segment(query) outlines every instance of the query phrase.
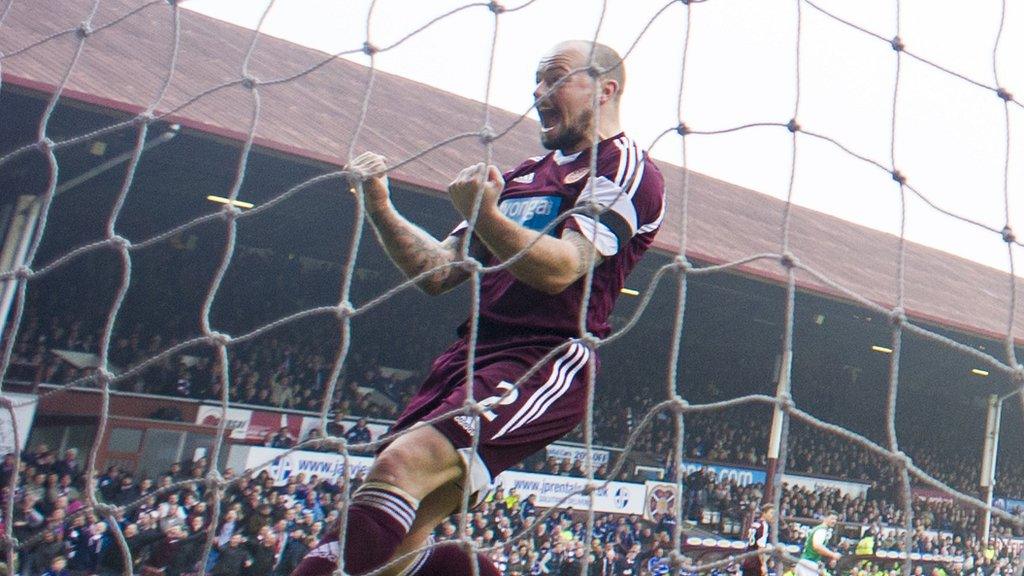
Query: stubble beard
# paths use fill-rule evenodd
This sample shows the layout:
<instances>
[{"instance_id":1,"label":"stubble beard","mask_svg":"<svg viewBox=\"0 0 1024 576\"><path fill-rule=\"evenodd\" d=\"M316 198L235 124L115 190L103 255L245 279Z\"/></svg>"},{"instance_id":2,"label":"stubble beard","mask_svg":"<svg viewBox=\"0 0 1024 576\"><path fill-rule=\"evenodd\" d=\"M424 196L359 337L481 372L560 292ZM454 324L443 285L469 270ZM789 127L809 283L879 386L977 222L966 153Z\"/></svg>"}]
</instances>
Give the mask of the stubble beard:
<instances>
[{"instance_id":1,"label":"stubble beard","mask_svg":"<svg viewBox=\"0 0 1024 576\"><path fill-rule=\"evenodd\" d=\"M541 142L546 150L575 150L585 148L581 144L590 140L592 136L594 113L586 108L573 118L560 130L556 134L546 133L541 133Z\"/></svg>"}]
</instances>

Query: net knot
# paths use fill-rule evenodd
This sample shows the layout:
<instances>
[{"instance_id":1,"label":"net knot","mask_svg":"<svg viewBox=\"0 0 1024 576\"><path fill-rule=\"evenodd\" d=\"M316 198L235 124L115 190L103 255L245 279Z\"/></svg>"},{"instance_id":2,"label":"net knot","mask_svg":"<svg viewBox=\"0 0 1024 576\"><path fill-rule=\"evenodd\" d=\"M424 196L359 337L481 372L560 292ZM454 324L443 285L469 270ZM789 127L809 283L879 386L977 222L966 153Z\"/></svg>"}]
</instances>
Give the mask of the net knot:
<instances>
[{"instance_id":1,"label":"net knot","mask_svg":"<svg viewBox=\"0 0 1024 576\"><path fill-rule=\"evenodd\" d=\"M907 467L911 463L911 459L907 455L906 453L900 450L894 451L889 458L892 462L902 467Z\"/></svg>"},{"instance_id":2,"label":"net knot","mask_svg":"<svg viewBox=\"0 0 1024 576\"><path fill-rule=\"evenodd\" d=\"M890 42L892 49L897 52L902 52L905 48L905 44L899 36L895 36Z\"/></svg>"},{"instance_id":3,"label":"net knot","mask_svg":"<svg viewBox=\"0 0 1024 576\"><path fill-rule=\"evenodd\" d=\"M133 244L126 238L122 236L115 234L108 239L108 242L112 247L125 250L130 250Z\"/></svg>"},{"instance_id":4,"label":"net knot","mask_svg":"<svg viewBox=\"0 0 1024 576\"><path fill-rule=\"evenodd\" d=\"M601 341L601 339L592 333L587 332L579 338L579 342L587 346L589 349L594 350L597 348Z\"/></svg>"},{"instance_id":5,"label":"net knot","mask_svg":"<svg viewBox=\"0 0 1024 576\"><path fill-rule=\"evenodd\" d=\"M364 54L371 57L378 53L381 50L373 44L367 40L363 44L362 50Z\"/></svg>"},{"instance_id":6,"label":"net knot","mask_svg":"<svg viewBox=\"0 0 1024 576\"><path fill-rule=\"evenodd\" d=\"M791 393L786 392L778 396L777 402L781 410L788 413L791 412L795 405Z\"/></svg>"},{"instance_id":7,"label":"net knot","mask_svg":"<svg viewBox=\"0 0 1024 576\"><path fill-rule=\"evenodd\" d=\"M115 375L108 368L104 367L98 367L96 370L96 378L100 385L104 386L110 383L115 379Z\"/></svg>"},{"instance_id":8,"label":"net knot","mask_svg":"<svg viewBox=\"0 0 1024 576\"><path fill-rule=\"evenodd\" d=\"M479 261L472 257L468 257L458 263L459 267L468 273L475 274L479 272L483 266Z\"/></svg>"},{"instance_id":9,"label":"net knot","mask_svg":"<svg viewBox=\"0 0 1024 576\"><path fill-rule=\"evenodd\" d=\"M672 411L677 414L683 414L690 405L687 400L677 395L676 394L672 400L671 407Z\"/></svg>"},{"instance_id":10,"label":"net knot","mask_svg":"<svg viewBox=\"0 0 1024 576\"><path fill-rule=\"evenodd\" d=\"M906 323L907 319L904 307L901 307L898 306L889 311L888 317L889 315L889 321L892 326L902 326Z\"/></svg>"},{"instance_id":11,"label":"net knot","mask_svg":"<svg viewBox=\"0 0 1024 576\"><path fill-rule=\"evenodd\" d=\"M231 336L227 334L220 332L215 331L211 331L207 336L208 340L213 344L217 346L227 346L231 344L232 340Z\"/></svg>"},{"instance_id":12,"label":"net knot","mask_svg":"<svg viewBox=\"0 0 1024 576\"><path fill-rule=\"evenodd\" d=\"M488 7L491 12L495 14L503 14L506 10L505 6L496 0L492 0L489 4Z\"/></svg>"},{"instance_id":13,"label":"net knot","mask_svg":"<svg viewBox=\"0 0 1024 576\"><path fill-rule=\"evenodd\" d=\"M599 203L596 199L592 199L585 204L587 215L595 218L598 217L607 211L608 207Z\"/></svg>"},{"instance_id":14,"label":"net knot","mask_svg":"<svg viewBox=\"0 0 1024 576\"><path fill-rule=\"evenodd\" d=\"M44 137L37 142L37 146L40 151L44 153L50 153L55 145L54 141L48 137Z\"/></svg>"},{"instance_id":15,"label":"net knot","mask_svg":"<svg viewBox=\"0 0 1024 576\"><path fill-rule=\"evenodd\" d=\"M464 414L474 416L479 416L483 414L487 409L487 407L474 400L468 398L463 402Z\"/></svg>"},{"instance_id":16,"label":"net knot","mask_svg":"<svg viewBox=\"0 0 1024 576\"><path fill-rule=\"evenodd\" d=\"M1013 100L1013 96L1006 88L999 87L996 91L996 95L1004 101L1008 102Z\"/></svg>"},{"instance_id":17,"label":"net knot","mask_svg":"<svg viewBox=\"0 0 1024 576\"><path fill-rule=\"evenodd\" d=\"M689 134L690 130L688 126L685 123L681 122L675 128L676 133L681 136L685 136Z\"/></svg>"},{"instance_id":18,"label":"net knot","mask_svg":"<svg viewBox=\"0 0 1024 576\"><path fill-rule=\"evenodd\" d=\"M355 310L350 301L341 301L337 306L335 312L336 316L340 319L344 319L353 315Z\"/></svg>"},{"instance_id":19,"label":"net knot","mask_svg":"<svg viewBox=\"0 0 1024 576\"><path fill-rule=\"evenodd\" d=\"M782 266L788 269L794 268L797 264L797 260L794 254L787 251L782 254L780 258L780 262Z\"/></svg>"},{"instance_id":20,"label":"net knot","mask_svg":"<svg viewBox=\"0 0 1024 576\"><path fill-rule=\"evenodd\" d=\"M787 130L792 133L796 133L800 131L801 127L795 118L792 118L786 125Z\"/></svg>"},{"instance_id":21,"label":"net knot","mask_svg":"<svg viewBox=\"0 0 1024 576\"><path fill-rule=\"evenodd\" d=\"M233 221L242 214L241 208L231 203L226 203L221 208L221 214L224 219L229 222Z\"/></svg>"},{"instance_id":22,"label":"net knot","mask_svg":"<svg viewBox=\"0 0 1024 576\"><path fill-rule=\"evenodd\" d=\"M148 110L139 114L134 118L133 122L138 126L147 125L155 120L155 116L152 111Z\"/></svg>"},{"instance_id":23,"label":"net knot","mask_svg":"<svg viewBox=\"0 0 1024 576\"><path fill-rule=\"evenodd\" d=\"M674 569L682 568L688 565L688 560L683 554L676 550L674 550L669 553L668 558L671 565Z\"/></svg>"},{"instance_id":24,"label":"net knot","mask_svg":"<svg viewBox=\"0 0 1024 576\"><path fill-rule=\"evenodd\" d=\"M9 549L14 549L16 550L20 548L20 542L16 537L3 535L0 539L5 545Z\"/></svg>"},{"instance_id":25,"label":"net knot","mask_svg":"<svg viewBox=\"0 0 1024 576\"><path fill-rule=\"evenodd\" d=\"M222 474L215 467L211 467L211 470L207 473L206 478L206 484L209 489L216 489L224 482L224 478Z\"/></svg>"},{"instance_id":26,"label":"net knot","mask_svg":"<svg viewBox=\"0 0 1024 576\"><path fill-rule=\"evenodd\" d=\"M906 177L898 170L894 168L890 173L893 180L900 184L902 186L906 184Z\"/></svg>"},{"instance_id":27,"label":"net knot","mask_svg":"<svg viewBox=\"0 0 1024 576\"><path fill-rule=\"evenodd\" d=\"M581 495L588 496L592 494L599 488L600 488L600 484L592 481L587 483L581 492Z\"/></svg>"},{"instance_id":28,"label":"net knot","mask_svg":"<svg viewBox=\"0 0 1024 576\"><path fill-rule=\"evenodd\" d=\"M0 396L0 407L9 410L13 407L13 400L6 396Z\"/></svg>"},{"instance_id":29,"label":"net knot","mask_svg":"<svg viewBox=\"0 0 1024 576\"><path fill-rule=\"evenodd\" d=\"M1016 239L1012 229L1008 224L1001 230L1001 235L1004 242L1008 243L1012 243L1016 241Z\"/></svg>"},{"instance_id":30,"label":"net knot","mask_svg":"<svg viewBox=\"0 0 1024 576\"><path fill-rule=\"evenodd\" d=\"M681 254L675 257L674 262L674 266L679 269L683 270L685 272L690 272L693 268L692 264L688 260L685 255Z\"/></svg>"},{"instance_id":31,"label":"net knot","mask_svg":"<svg viewBox=\"0 0 1024 576\"><path fill-rule=\"evenodd\" d=\"M14 275L16 279L23 280L28 280L32 276L33 272L29 267L25 265L21 265L14 270Z\"/></svg>"},{"instance_id":32,"label":"net knot","mask_svg":"<svg viewBox=\"0 0 1024 576\"><path fill-rule=\"evenodd\" d=\"M259 83L258 79L254 76L250 74L245 74L242 79L241 84L244 88L251 90L255 88Z\"/></svg>"},{"instance_id":33,"label":"net knot","mask_svg":"<svg viewBox=\"0 0 1024 576\"><path fill-rule=\"evenodd\" d=\"M1014 381L1020 384L1024 385L1024 364L1017 364L1013 370L1011 376Z\"/></svg>"},{"instance_id":34,"label":"net knot","mask_svg":"<svg viewBox=\"0 0 1024 576\"><path fill-rule=\"evenodd\" d=\"M497 139L497 135L494 129L490 125L486 125L481 128L478 134L481 141L484 145L490 144Z\"/></svg>"},{"instance_id":35,"label":"net knot","mask_svg":"<svg viewBox=\"0 0 1024 576\"><path fill-rule=\"evenodd\" d=\"M85 21L80 24L76 30L76 35L79 39L83 40L91 35L94 31L91 25L88 21Z\"/></svg>"}]
</instances>

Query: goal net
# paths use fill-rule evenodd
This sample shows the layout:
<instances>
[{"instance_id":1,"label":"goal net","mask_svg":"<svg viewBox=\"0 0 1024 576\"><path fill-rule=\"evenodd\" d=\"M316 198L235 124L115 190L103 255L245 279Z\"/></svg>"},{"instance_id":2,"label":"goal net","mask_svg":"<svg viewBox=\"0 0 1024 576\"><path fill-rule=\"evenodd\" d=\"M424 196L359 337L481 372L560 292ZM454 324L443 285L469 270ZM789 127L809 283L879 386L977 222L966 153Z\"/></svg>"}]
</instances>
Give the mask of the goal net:
<instances>
[{"instance_id":1,"label":"goal net","mask_svg":"<svg viewBox=\"0 0 1024 576\"><path fill-rule=\"evenodd\" d=\"M468 490L446 537L500 559L509 574L521 551L538 563L536 526L573 530L582 569L596 574L613 518L594 506L601 493L648 470L659 477L645 494L646 523L668 534L660 569L692 574L727 570L761 552L780 574L799 558L801 535L832 507L852 529L838 544L854 559L911 573L920 561L1019 572L1022 522L1013 511L1017 450L998 443L1003 402L1017 421L1024 373L1015 348L1021 333L1014 227L1021 171L1012 136L1021 123L1019 56L1024 24L1012 3L993 3L957 23L962 8L879 1L859 10L833 2L764 3L745 15L711 0L634 4L591 2L565 26L618 49L628 72L625 125L636 122L666 176L667 209L656 247L617 309L611 337L580 333L578 342L622 362L615 382L590 371L585 422L575 434L578 484L522 523L478 539ZM397 202L439 236L450 230L453 215L435 195L465 164L516 162L538 150L529 77L505 79L509 53L525 50L514 36L544 30L554 45L558 10L540 2L458 4L409 25L371 1L357 17L329 13L345 30L319 51L289 43L289 26L320 30L328 17L273 3L194 7L248 25L237 27L192 10L189 1L10 0L0 8L0 112L6 117L0 160L7 225L1 261L5 446L14 455L6 471L4 528L8 570L23 563L57 531L94 530L114 547L123 573L136 572L133 519L187 492L202 550L190 571L206 572L226 538L228 503L251 497L255 516L271 492L249 490L253 476L298 451L324 450L341 454L340 484L315 515L321 523L343 518L366 457L394 436L355 441L332 423L336 412L393 418L414 384L385 364L426 366L439 345L435 322L469 315L470 341L475 341L481 278L497 270L463 257L472 279L460 297L426 305L414 295L416 279L399 278L367 229L348 161L367 148L387 154ZM161 395L214 400L212 440L194 455L196 476L176 472L151 491L118 493L108 486L113 403ZM85 389L99 397L95 438L79 461L81 507L55 521L31 509L37 495L50 508L61 493L61 464L25 447L24 409L47 410ZM248 470L225 474L238 431L228 428L239 405L277 406L316 420L296 442L285 439L286 415L265 439L284 448ZM916 404L931 393L920 384L949 366L969 367L984 389L961 393L979 399L941 434L906 434L900 418L945 418L946 410ZM405 58L422 58L459 74L461 51L478 60L480 83L468 100L382 71ZM773 503L778 511L768 548L749 551L740 543L752 503ZM706 522L707 500L733 490L743 505L734 522ZM959 24L973 51L969 61L914 39L957 36ZM763 381L737 384L704 365L741 371L745 364L769 367ZM984 264L969 262L911 242L946 242L953 235ZM715 472L717 459L745 460L751 477L740 485ZM853 468L877 482L854 497L835 486ZM511 113L502 109L506 80L530 99ZM851 543L869 532L888 549L859 555ZM466 407L449 415L475 419L489 406L471 393ZM53 486L18 473L19 466L56 474ZM806 206L887 230L888 236L809 210ZM472 47L450 40L454 28L471 29ZM831 477L818 485L799 484L796 476L809 472ZM937 516L976 536L960 543ZM961 453L960 426L977 440ZM947 387L974 381L965 373L942 382ZM818 364L834 367L841 378L812 370ZM868 570L868 565L846 562L838 571ZM766 187L775 200L739 187ZM640 393L623 393L631 374ZM620 352L627 342L648 352ZM558 473L539 461L535 473Z\"/></svg>"}]
</instances>

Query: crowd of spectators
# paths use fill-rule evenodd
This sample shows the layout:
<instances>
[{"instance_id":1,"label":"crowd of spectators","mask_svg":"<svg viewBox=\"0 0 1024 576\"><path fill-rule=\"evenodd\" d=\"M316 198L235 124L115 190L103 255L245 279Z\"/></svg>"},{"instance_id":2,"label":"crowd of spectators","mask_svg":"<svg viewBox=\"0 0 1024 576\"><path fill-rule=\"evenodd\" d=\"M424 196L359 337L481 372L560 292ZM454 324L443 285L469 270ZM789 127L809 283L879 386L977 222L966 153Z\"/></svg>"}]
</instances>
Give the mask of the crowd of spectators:
<instances>
[{"instance_id":1,"label":"crowd of spectators","mask_svg":"<svg viewBox=\"0 0 1024 576\"><path fill-rule=\"evenodd\" d=\"M139 569L188 556L173 551L201 549L203 529L216 521L213 574L281 574L330 522L339 487L320 479L294 479L283 489L262 477L238 480L226 496L222 517L214 519L201 482L174 490L169 485L206 474L203 462L154 478L135 478L112 469L97 479L102 498L116 504L141 503L116 520L128 540ZM580 516L564 510L542 524L524 510L529 504L506 497L493 499L472 515L467 536L486 546L506 540L510 534L529 533L522 545L496 547L495 561L512 573L573 573L587 556L595 566L612 561L642 573L665 555L665 521L650 523L638 518L601 517L595 527L595 541L584 541ZM83 562L97 573L121 573L110 520L81 512L85 482L76 453L30 454L25 458L13 519L23 573L31 575L67 570L83 573ZM228 397L232 403L319 412L325 400L339 339L337 322L296 322L230 348ZM828 489L812 491L788 486L783 495L783 516L813 518L835 508L846 521L876 527L901 525L903 516L898 475L891 464L856 444L794 421L790 426L786 470L870 483L867 498L853 498ZM110 346L109 361L121 368L133 366L197 334L184 318L186 309L197 318L209 270L185 265L188 248L178 246L137 262L131 291L118 316ZM325 263L309 263L263 251L238 249L216 302L246 302L246 306L214 305L213 314L217 328L238 335L300 309L330 303L337 272ZM83 283L56 291L32 290L16 337L9 377L58 384L79 380L91 373L55 350L96 354L108 304L80 293ZM372 440L365 418L394 418L420 381L420 374L386 369L379 348L352 346L328 407L337 418L326 432L355 444ZM658 400L643 387L599 386L592 420L595 443L621 448L631 438L635 454L660 466L671 479L677 435L671 413L655 414L648 427L639 425ZM687 415L682 454L688 460L764 468L771 411L763 407ZM967 555L967 571L1008 556L1001 543L996 555L977 537L981 516L977 510L948 501L914 501L915 551ZM221 399L224 372L209 347L197 346L170 357L117 384L122 391L199 399ZM686 477L683 520L723 534L738 536L763 496L762 487L720 479L704 471ZM958 490L978 496L977 454L961 454L962 446L954 441L935 448L934 438L901 437L901 446L920 468ZM586 477L582 462L539 455L523 463L525 471ZM1024 461L1000 459L1000 495L1024 497ZM408 366L423 368L430 352L411 345L404 351ZM298 441L283 429L266 437L267 446L290 448ZM1022 533L997 521L993 534L1002 539ZM783 539L799 542L796 524L783 524ZM610 478L614 460L593 471L597 479ZM452 538L457 521L441 526L437 538ZM195 566L162 566L168 576L193 570ZM370 271L362 272L369 290L379 292ZM361 417L358 426L342 427L341 417ZM630 465L614 479L635 479ZM273 549L274 565L267 569L267 549ZM3 473L10 477L14 464L5 460ZM97 286L110 275L95 273ZM81 302L95 302L95 310L84 309ZM320 510L308 518L306 505ZM581 428L569 438L582 440ZM53 564L62 556L67 566ZM179 301L187 293L193 301Z\"/></svg>"},{"instance_id":2,"label":"crowd of spectators","mask_svg":"<svg viewBox=\"0 0 1024 576\"><path fill-rule=\"evenodd\" d=\"M229 398L232 403L320 412L333 360L323 347L310 344L324 335L306 333L303 338L272 338L234 348L231 355ZM683 440L685 457L697 460L763 468L771 413L766 409L689 416ZM419 375L386 370L358 351L351 354L331 402L331 413L389 419L394 418L419 384ZM858 445L794 421L792 425L786 467L791 471L858 480L895 476L892 466ZM25 315L11 362L16 367L32 367L42 382L67 383L86 374L50 350L95 352L95 339L87 335L79 322L64 323L60 317L43 320L32 310ZM219 401L221 394L221 368L213 358L198 352L170 358L149 368L137 377L119 386L126 391ZM620 390L601 393L595 406L594 437L596 445L622 447L655 401L641 392ZM935 449L930 441L903 445L919 467L958 490L977 495L978 470L976 454L955 454L955 444ZM140 324L127 334L115 333L109 358L118 366L131 366L177 343L155 335L147 337ZM655 416L653 424L637 432L635 452L649 454L663 466L670 466L676 434L667 412ZM1024 496L1024 463L1009 459L1000 460L998 481L1002 495L1013 497ZM579 428L568 439L583 440Z\"/></svg>"},{"instance_id":3,"label":"crowd of spectators","mask_svg":"<svg viewBox=\"0 0 1024 576\"><path fill-rule=\"evenodd\" d=\"M95 478L97 500L118 507L103 517L88 506L82 458L72 449L60 455L41 445L24 452L20 470L10 453L0 467L0 483L18 474L14 495L5 490L3 504L14 498L13 534L18 545L13 573L29 576L124 574L126 561L135 574L177 576L196 573L202 560L212 576L287 575L338 517L345 488L330 479L297 473L278 483L266 472L237 478L230 468L222 473L230 483L216 509L205 479L208 463L203 459L173 465L155 478L137 477L112 465ZM588 562L591 574L641 576L673 573L669 556L674 530L691 530L668 513L649 520L637 516L598 514L589 533L585 512L564 508L548 512L537 506L536 498L499 486L465 518L455 515L438 527L435 540L467 539L488 553L504 574L522 576L540 574L577 575ZM963 557L942 567L946 574L989 576L1009 573L1020 546L1001 536L982 543L975 533L935 520L936 524L921 524L913 535L913 552ZM837 509L843 522L865 523L875 531L878 549L897 549L900 535L882 526L900 522L899 511L874 509L874 504L826 490L786 489L782 499L783 517L812 518ZM754 511L763 497L761 485L740 486L708 477L707 482L686 478L686 513L738 507ZM799 545L804 534L795 521L783 521L780 540ZM915 517L941 516L942 508L923 501L915 503ZM853 553L856 538L833 543L842 553ZM119 530L132 557L125 559L118 541ZM205 544L212 533L212 551L203 561ZM733 564L715 571L724 575L737 570ZM361 475L352 480L350 490L361 485ZM694 560L707 559L684 547ZM772 561L772 573L781 574L782 570Z\"/></svg>"}]
</instances>

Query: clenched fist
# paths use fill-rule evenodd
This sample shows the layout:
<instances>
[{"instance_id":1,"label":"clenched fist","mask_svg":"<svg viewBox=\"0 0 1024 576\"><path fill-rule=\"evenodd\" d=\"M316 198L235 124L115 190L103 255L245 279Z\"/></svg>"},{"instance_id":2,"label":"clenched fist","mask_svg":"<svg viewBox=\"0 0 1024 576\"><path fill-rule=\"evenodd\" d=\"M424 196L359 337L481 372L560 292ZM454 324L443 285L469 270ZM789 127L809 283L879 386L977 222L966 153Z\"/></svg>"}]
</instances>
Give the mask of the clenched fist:
<instances>
[{"instance_id":1,"label":"clenched fist","mask_svg":"<svg viewBox=\"0 0 1024 576\"><path fill-rule=\"evenodd\" d=\"M466 219L470 218L478 194L482 196L480 203L481 212L485 212L497 205L498 199L504 188L504 181L499 170L493 165L487 166L483 162L463 169L449 185L448 192L454 206Z\"/></svg>"},{"instance_id":2,"label":"clenched fist","mask_svg":"<svg viewBox=\"0 0 1024 576\"><path fill-rule=\"evenodd\" d=\"M386 174L387 168L384 156L373 152L364 152L354 159L345 169L351 173L350 179L362 182L362 191L366 210L371 213L384 209L389 205L390 201L388 178Z\"/></svg>"}]
</instances>

